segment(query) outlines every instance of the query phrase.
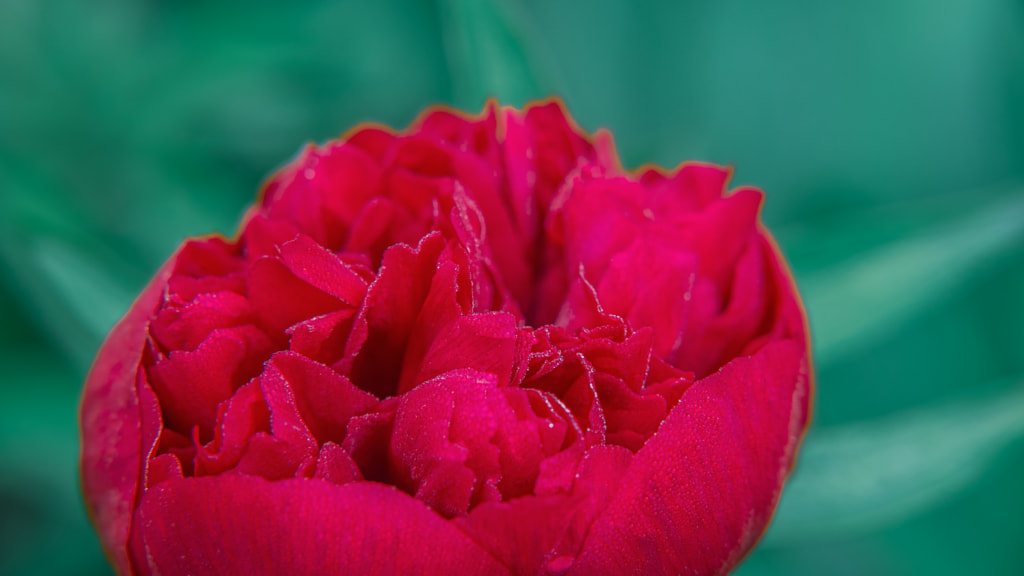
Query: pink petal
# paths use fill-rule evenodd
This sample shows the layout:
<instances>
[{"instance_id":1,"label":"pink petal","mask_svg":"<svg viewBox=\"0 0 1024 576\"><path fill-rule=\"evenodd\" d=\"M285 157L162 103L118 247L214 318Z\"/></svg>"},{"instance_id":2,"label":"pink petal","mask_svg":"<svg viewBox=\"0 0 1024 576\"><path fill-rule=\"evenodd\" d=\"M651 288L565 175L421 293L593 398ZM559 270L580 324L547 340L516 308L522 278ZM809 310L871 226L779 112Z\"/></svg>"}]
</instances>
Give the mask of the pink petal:
<instances>
[{"instance_id":1,"label":"pink petal","mask_svg":"<svg viewBox=\"0 0 1024 576\"><path fill-rule=\"evenodd\" d=\"M437 137L456 148L469 150L485 157L489 157L491 152L496 152L497 142L495 136L497 129L496 107L493 101L487 103L483 113L477 117L443 107L432 108L416 122L418 131Z\"/></svg>"},{"instance_id":2,"label":"pink petal","mask_svg":"<svg viewBox=\"0 0 1024 576\"><path fill-rule=\"evenodd\" d=\"M200 476L218 474L234 468L245 451L249 440L256 432L270 432L270 414L257 379L238 389L228 402L221 404L213 441L202 447L197 451L195 459L195 475Z\"/></svg>"},{"instance_id":3,"label":"pink petal","mask_svg":"<svg viewBox=\"0 0 1024 576\"><path fill-rule=\"evenodd\" d=\"M435 336L415 375L399 387L400 393L412 388L416 385L447 371L466 368L496 375L500 386L509 386L517 347L516 319L513 315L502 312L466 315L450 323Z\"/></svg>"},{"instance_id":4,"label":"pink petal","mask_svg":"<svg viewBox=\"0 0 1024 576\"><path fill-rule=\"evenodd\" d=\"M396 208L391 229L391 243L399 242L413 244L430 231L435 222L440 202L449 197L454 187L454 182L451 178L428 176L400 168L393 168L386 176L385 192Z\"/></svg>"},{"instance_id":5,"label":"pink petal","mask_svg":"<svg viewBox=\"0 0 1024 576\"><path fill-rule=\"evenodd\" d=\"M352 418L349 422L342 447L352 458L366 479L386 483L390 483L389 447L395 419L395 415L400 399L395 396L381 402L376 411Z\"/></svg>"},{"instance_id":6,"label":"pink petal","mask_svg":"<svg viewBox=\"0 0 1024 576\"><path fill-rule=\"evenodd\" d=\"M654 437L637 453L614 501L592 527L578 559L570 571L572 575L660 574L723 574L738 563L758 539L768 523L807 422L809 385L807 350L797 341L772 342L754 356L735 359L715 374L690 386Z\"/></svg>"},{"instance_id":7,"label":"pink petal","mask_svg":"<svg viewBox=\"0 0 1024 576\"><path fill-rule=\"evenodd\" d=\"M262 257L253 262L248 272L248 297L257 316L266 328L279 334L298 322L340 309L359 305L366 285L362 278L335 256L307 238L301 236L281 246L282 254L278 257ZM348 302L338 297L339 294L356 302ZM332 281L343 283L336 286L332 285ZM324 270L317 269L321 265L325 266Z\"/></svg>"},{"instance_id":8,"label":"pink petal","mask_svg":"<svg viewBox=\"0 0 1024 576\"><path fill-rule=\"evenodd\" d=\"M319 192L310 182L311 177L316 175L315 169L319 159L316 147L310 143L302 152L297 160L271 177L263 189L261 209L271 219L288 221L301 231L323 244L328 243L328 233L324 215L324 202Z\"/></svg>"},{"instance_id":9,"label":"pink petal","mask_svg":"<svg viewBox=\"0 0 1024 576\"><path fill-rule=\"evenodd\" d=\"M238 464L239 471L246 474L257 475L270 479L279 479L312 472L315 467L318 444L301 412L300 404L306 404L304 397L301 401L295 388L303 389L308 374L302 374L302 365L295 362L282 361L282 355L289 359L301 357L283 351L272 357L258 381L269 413L270 433L258 432L249 440L248 445ZM285 364L289 374L282 372L280 364ZM326 388L338 382L325 382Z\"/></svg>"},{"instance_id":10,"label":"pink petal","mask_svg":"<svg viewBox=\"0 0 1024 576\"><path fill-rule=\"evenodd\" d=\"M556 419L546 420L535 414L530 405L530 394L541 394L535 390L529 392L519 388L508 387L500 389L505 400L514 413L514 418L507 418L499 434L492 441L499 449L499 461L502 473L498 486L502 499L506 500L532 494L541 461L559 450L564 441L568 427L564 421Z\"/></svg>"},{"instance_id":11,"label":"pink petal","mask_svg":"<svg viewBox=\"0 0 1024 576\"><path fill-rule=\"evenodd\" d=\"M479 210L486 225L486 234L480 237L486 239L489 249L487 256L501 272L501 277L513 295L521 301L528 299L531 289L532 272L529 265L532 255L530 251L530 238L518 230L514 221L513 208L506 197L493 169L476 156L460 152L455 157L455 176Z\"/></svg>"},{"instance_id":12,"label":"pink petal","mask_svg":"<svg viewBox=\"0 0 1024 576\"><path fill-rule=\"evenodd\" d=\"M378 277L370 286L358 315L354 323L340 368L357 386L381 398L393 395L397 389L402 366L397 360L404 356L409 338L425 300L431 288L431 282L444 241L439 234L432 234L423 238L416 250L404 245L395 245L385 252Z\"/></svg>"},{"instance_id":13,"label":"pink petal","mask_svg":"<svg viewBox=\"0 0 1024 576\"><path fill-rule=\"evenodd\" d=\"M364 479L358 467L350 455L338 445L332 442L327 442L320 448L314 478L322 478L334 484L343 484Z\"/></svg>"},{"instance_id":14,"label":"pink petal","mask_svg":"<svg viewBox=\"0 0 1024 576\"><path fill-rule=\"evenodd\" d=\"M496 387L496 377L466 369L443 374L400 396L391 443L392 467L398 475L398 483L447 517L465 513L474 501L501 498L496 492L496 485L500 477L499 450L491 441L505 421L515 421L514 413Z\"/></svg>"},{"instance_id":15,"label":"pink petal","mask_svg":"<svg viewBox=\"0 0 1024 576\"><path fill-rule=\"evenodd\" d=\"M539 205L533 191L537 176L535 164L536 151L523 117L517 111L509 109L502 112L505 135L502 158L505 172L504 176L508 187L506 198L516 227L525 238L534 239L544 216L541 210L547 211L547 205Z\"/></svg>"},{"instance_id":16,"label":"pink petal","mask_svg":"<svg viewBox=\"0 0 1024 576\"><path fill-rule=\"evenodd\" d=\"M242 324L251 323L252 319L248 301L240 294L230 291L198 294L195 299L183 306L165 306L157 315L150 327L150 333L166 350L195 350L215 329L235 327Z\"/></svg>"},{"instance_id":17,"label":"pink petal","mask_svg":"<svg viewBox=\"0 0 1024 576\"><path fill-rule=\"evenodd\" d=\"M697 267L696 259L693 255L680 252L653 240L636 240L629 248L613 256L609 266L597 287L598 298L606 312L626 318L634 331L647 327L653 328L654 353L671 361L682 346Z\"/></svg>"},{"instance_id":18,"label":"pink petal","mask_svg":"<svg viewBox=\"0 0 1024 576\"><path fill-rule=\"evenodd\" d=\"M156 482L162 479L165 473L173 473L173 463L164 461L160 471L153 470L153 460L163 439L164 434L172 432L164 429L160 404L148 381L145 369L137 370L136 388L141 422L141 442L142 454L141 485L147 488ZM171 454L163 454L169 458L177 460L177 457ZM177 466L180 472L181 466L180 460Z\"/></svg>"},{"instance_id":19,"label":"pink petal","mask_svg":"<svg viewBox=\"0 0 1024 576\"><path fill-rule=\"evenodd\" d=\"M242 273L232 273L225 276L212 276L194 277L178 275L173 275L167 282L165 302L169 304L178 305L192 300L201 294L227 291L245 295L246 287L245 278Z\"/></svg>"},{"instance_id":20,"label":"pink petal","mask_svg":"<svg viewBox=\"0 0 1024 576\"><path fill-rule=\"evenodd\" d=\"M81 420L82 444L82 482L87 508L99 533L102 544L118 572L125 574L131 573L126 547L139 478L142 434L136 382L146 337L147 324L162 300L167 282L178 260L179 252L160 269L123 318L114 328L104 343L86 381L82 399Z\"/></svg>"},{"instance_id":21,"label":"pink petal","mask_svg":"<svg viewBox=\"0 0 1024 576\"><path fill-rule=\"evenodd\" d=\"M401 168L420 175L431 177L449 176L453 174L451 151L441 143L436 140L425 135L414 134L401 138L394 147L392 162L395 167Z\"/></svg>"},{"instance_id":22,"label":"pink petal","mask_svg":"<svg viewBox=\"0 0 1024 576\"><path fill-rule=\"evenodd\" d=\"M728 292L728 300L722 313L712 319L704 326L697 325L689 336L687 347L692 359L693 369L699 374L707 374L716 369L724 362L741 354L745 345L758 335L767 331L766 321L770 319L771 308L774 303L769 300L768 284L770 272L763 261L761 246L756 242L751 242L737 263L732 275L732 284Z\"/></svg>"},{"instance_id":23,"label":"pink petal","mask_svg":"<svg viewBox=\"0 0 1024 576\"><path fill-rule=\"evenodd\" d=\"M584 174L567 191L564 207L552 216L560 216L564 224L565 246L568 266L573 270L582 264L588 276L596 281L603 277L612 257L630 246L642 232L641 226L651 223L641 207L644 190L642 186L623 177L607 178Z\"/></svg>"},{"instance_id":24,"label":"pink petal","mask_svg":"<svg viewBox=\"0 0 1024 576\"><path fill-rule=\"evenodd\" d=\"M732 169L698 162L687 162L680 166L676 173L666 178L653 171L643 175L642 179L650 191L648 206L655 214L678 214L703 210L721 197L732 174Z\"/></svg>"},{"instance_id":25,"label":"pink petal","mask_svg":"<svg viewBox=\"0 0 1024 576\"><path fill-rule=\"evenodd\" d=\"M699 162L691 162L683 165L678 171L673 179L682 195L694 197L699 208L704 208L720 198L725 193L727 184L732 174L732 169Z\"/></svg>"},{"instance_id":26,"label":"pink petal","mask_svg":"<svg viewBox=\"0 0 1024 576\"><path fill-rule=\"evenodd\" d=\"M325 207L337 220L331 223L343 230L348 229L364 205L380 191L381 179L380 169L375 160L363 150L346 142L334 142L326 145L319 152L319 161L314 168L315 174L310 184L317 189ZM335 247L335 243L329 241L328 246Z\"/></svg>"},{"instance_id":27,"label":"pink petal","mask_svg":"<svg viewBox=\"0 0 1024 576\"><path fill-rule=\"evenodd\" d=\"M761 191L750 188L740 188L720 201L711 205L687 226L678 229L686 237L698 256L699 273L712 279L721 286L728 286L736 263L755 237L758 216L764 196Z\"/></svg>"},{"instance_id":28,"label":"pink petal","mask_svg":"<svg viewBox=\"0 0 1024 576\"><path fill-rule=\"evenodd\" d=\"M662 396L655 394L639 394L618 378L606 373L595 373L594 383L607 425L607 443L623 446L634 452L640 449L644 443L656 430L668 412L667 403Z\"/></svg>"},{"instance_id":29,"label":"pink petal","mask_svg":"<svg viewBox=\"0 0 1024 576\"><path fill-rule=\"evenodd\" d=\"M562 180L580 161L592 161L596 158L593 146L570 122L565 111L558 102L551 102L547 104L532 106L525 113L525 123L530 131L536 150L537 187L535 192L539 205L548 206Z\"/></svg>"},{"instance_id":30,"label":"pink petal","mask_svg":"<svg viewBox=\"0 0 1024 576\"><path fill-rule=\"evenodd\" d=\"M394 221L398 210L393 201L387 198L375 197L366 203L359 214L355 218L351 227L345 248L346 251L366 253L374 264L379 264L384 253L392 242L391 234L395 226Z\"/></svg>"},{"instance_id":31,"label":"pink petal","mask_svg":"<svg viewBox=\"0 0 1024 576\"><path fill-rule=\"evenodd\" d=\"M562 327L573 333L586 329L608 324L623 323L623 319L607 312L602 305L596 289L591 282L587 272L581 264L576 275L572 280L561 307L554 321L555 326Z\"/></svg>"},{"instance_id":32,"label":"pink petal","mask_svg":"<svg viewBox=\"0 0 1024 576\"><path fill-rule=\"evenodd\" d=\"M252 260L265 256L277 256L279 246L295 238L299 233L294 224L286 220L270 219L264 213L255 212L244 222L240 243L244 246L247 259Z\"/></svg>"},{"instance_id":33,"label":"pink petal","mask_svg":"<svg viewBox=\"0 0 1024 576\"><path fill-rule=\"evenodd\" d=\"M572 506L567 512L566 529L549 556L547 568L548 572L556 574L563 573L573 562L591 529L595 519L601 515L618 493L624 475L629 469L633 454L620 446L599 446L588 450L579 467L570 495Z\"/></svg>"},{"instance_id":34,"label":"pink petal","mask_svg":"<svg viewBox=\"0 0 1024 576\"><path fill-rule=\"evenodd\" d=\"M379 126L368 126L355 131L347 140L351 144L358 147L366 152L379 161L386 155L389 149L396 139L395 135L390 129Z\"/></svg>"},{"instance_id":35,"label":"pink petal","mask_svg":"<svg viewBox=\"0 0 1024 576\"><path fill-rule=\"evenodd\" d=\"M419 502L392 488L374 483L356 482L338 486L320 479L294 479L272 482L259 478L234 475L167 481L146 492L139 503L132 538L132 558L140 573L165 576L242 574L254 576L344 574L371 576L416 574L433 575L502 575L508 571L460 531Z\"/></svg>"},{"instance_id":36,"label":"pink petal","mask_svg":"<svg viewBox=\"0 0 1024 576\"><path fill-rule=\"evenodd\" d=\"M652 356L654 332L648 328L641 328L620 341L609 338L593 337L584 341L574 349L583 354L596 370L621 378L632 389L638 392L649 379L652 362L656 357Z\"/></svg>"},{"instance_id":37,"label":"pink petal","mask_svg":"<svg viewBox=\"0 0 1024 576\"><path fill-rule=\"evenodd\" d=\"M224 276L234 272L238 272L243 263L240 259L238 246L218 236L209 237L186 240L179 248L177 253L169 260L174 260L174 274L199 278L209 276Z\"/></svg>"},{"instance_id":38,"label":"pink petal","mask_svg":"<svg viewBox=\"0 0 1024 576\"><path fill-rule=\"evenodd\" d=\"M283 244L279 248L281 261L295 277L326 294L330 295L351 306L359 306L366 292L368 283L359 273L335 254L304 235L300 235L292 240Z\"/></svg>"},{"instance_id":39,"label":"pink petal","mask_svg":"<svg viewBox=\"0 0 1024 576\"><path fill-rule=\"evenodd\" d=\"M150 369L150 382L160 401L166 425L186 435L198 424L204 431L212 429L215 425L218 405L229 398L237 388L257 374L271 344L265 334L251 324L239 327L214 330L194 351L172 351L168 357L159 359Z\"/></svg>"},{"instance_id":40,"label":"pink petal","mask_svg":"<svg viewBox=\"0 0 1024 576\"><path fill-rule=\"evenodd\" d=\"M397 357L403 359L399 367L401 374L397 392L402 393L416 384L415 378L423 361L437 337L449 326L463 316L463 309L458 300L459 287L458 282L459 266L442 255L435 265L436 269L430 281L429 291L425 295L421 308L417 311L414 323L403 344L403 354ZM378 315L384 311L375 311Z\"/></svg>"},{"instance_id":41,"label":"pink petal","mask_svg":"<svg viewBox=\"0 0 1024 576\"><path fill-rule=\"evenodd\" d=\"M509 501L485 503L471 511L469 516L455 520L477 542L510 568L513 574L527 576L545 573L540 570L547 567L548 573L565 572L558 568L574 558L593 521L605 508L617 490L623 474L628 468L632 454L620 447L600 446L588 451L577 471L574 465L574 483L570 493L544 497L530 496Z\"/></svg>"},{"instance_id":42,"label":"pink petal","mask_svg":"<svg viewBox=\"0 0 1024 576\"><path fill-rule=\"evenodd\" d=\"M356 310L351 308L346 308L341 310L314 317L293 325L286 331L289 336L289 350L310 358L324 364L332 364L342 358L346 343L350 335Z\"/></svg>"},{"instance_id":43,"label":"pink petal","mask_svg":"<svg viewBox=\"0 0 1024 576\"><path fill-rule=\"evenodd\" d=\"M349 380L328 367L293 352L278 352L267 363L261 380L273 380L289 387L294 395L296 405L307 428L320 443L331 441L339 444L343 441L349 420L353 417L371 411L379 402L375 396L355 387Z\"/></svg>"},{"instance_id":44,"label":"pink petal","mask_svg":"<svg viewBox=\"0 0 1024 576\"><path fill-rule=\"evenodd\" d=\"M542 573L540 569L563 534L567 520L567 511L570 505L566 495L542 497L530 496L506 502L487 502L473 509L468 516L458 518L454 521L484 549L509 568L512 575L519 576L534 576Z\"/></svg>"}]
</instances>

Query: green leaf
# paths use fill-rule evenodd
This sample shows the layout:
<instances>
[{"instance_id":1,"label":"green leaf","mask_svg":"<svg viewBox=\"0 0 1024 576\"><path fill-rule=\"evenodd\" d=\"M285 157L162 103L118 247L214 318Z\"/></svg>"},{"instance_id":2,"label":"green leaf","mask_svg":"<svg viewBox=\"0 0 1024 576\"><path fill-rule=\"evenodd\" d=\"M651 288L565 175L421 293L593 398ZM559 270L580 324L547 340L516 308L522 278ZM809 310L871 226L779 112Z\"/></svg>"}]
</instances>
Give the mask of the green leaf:
<instances>
[{"instance_id":1,"label":"green leaf","mask_svg":"<svg viewBox=\"0 0 1024 576\"><path fill-rule=\"evenodd\" d=\"M479 109L488 97L496 97L501 103L520 106L529 100L546 95L538 78L536 59L530 54L528 46L537 46L525 38L525 24L520 14L513 11L515 5L505 1L483 2L476 0L443 0L440 4L442 27L456 103L464 109Z\"/></svg>"},{"instance_id":2,"label":"green leaf","mask_svg":"<svg viewBox=\"0 0 1024 576\"><path fill-rule=\"evenodd\" d=\"M811 323L816 362L822 365L855 353L919 314L954 294L1001 257L1024 245L1024 194L993 204L950 225L936 231L890 244L872 252L805 278L801 285Z\"/></svg>"},{"instance_id":3,"label":"green leaf","mask_svg":"<svg viewBox=\"0 0 1024 576\"><path fill-rule=\"evenodd\" d=\"M1024 388L1016 387L978 400L961 402L896 416L883 421L861 423L816 431L810 435L801 451L797 469L785 492L765 541L767 545L792 543L853 532L867 531L899 522L948 499L966 487L986 470L1003 449L1024 436Z\"/></svg>"}]
</instances>

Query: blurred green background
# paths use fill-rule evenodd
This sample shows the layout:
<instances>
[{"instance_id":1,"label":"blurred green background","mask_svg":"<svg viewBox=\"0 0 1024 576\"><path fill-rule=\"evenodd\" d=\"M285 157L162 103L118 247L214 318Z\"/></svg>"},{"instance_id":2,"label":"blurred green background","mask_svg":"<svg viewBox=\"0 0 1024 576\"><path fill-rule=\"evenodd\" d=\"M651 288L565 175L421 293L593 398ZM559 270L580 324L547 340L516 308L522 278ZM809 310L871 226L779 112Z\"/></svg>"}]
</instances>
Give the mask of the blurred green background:
<instances>
[{"instance_id":1,"label":"blurred green background","mask_svg":"<svg viewBox=\"0 0 1024 576\"><path fill-rule=\"evenodd\" d=\"M263 178L309 141L325 140L366 119L403 127L427 104L447 101L476 112L490 93L511 104L558 93L585 129L611 128L628 166L698 159L736 166L734 184L754 184L768 191L765 219L790 258L812 319L818 379L815 422L770 532L738 572L743 576L846 574L857 575L1024 574L1024 294L1024 3L1007 0L930 0L831 2L728 0L692 2L513 0L491 3L467 0L285 3L113 0L0 0L0 574L109 574L77 493L77 409L81 381L102 338L154 270L184 236L232 230Z\"/></svg>"}]
</instances>

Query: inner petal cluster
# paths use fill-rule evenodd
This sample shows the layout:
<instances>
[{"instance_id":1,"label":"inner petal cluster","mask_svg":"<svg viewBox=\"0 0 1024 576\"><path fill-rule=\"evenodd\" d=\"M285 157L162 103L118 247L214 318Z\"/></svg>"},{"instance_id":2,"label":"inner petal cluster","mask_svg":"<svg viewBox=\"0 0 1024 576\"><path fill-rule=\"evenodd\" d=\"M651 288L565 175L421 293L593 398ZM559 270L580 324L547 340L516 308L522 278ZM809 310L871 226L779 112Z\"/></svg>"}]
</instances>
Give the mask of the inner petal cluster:
<instances>
[{"instance_id":1,"label":"inner petal cluster","mask_svg":"<svg viewBox=\"0 0 1024 576\"><path fill-rule=\"evenodd\" d=\"M622 470L658 428L689 386L739 355L750 354L776 336L798 332L774 295L784 288L770 241L756 228L761 193L743 188L723 198L729 171L708 165L685 165L673 173L622 171L608 137L593 139L571 124L556 103L520 111L490 107L478 118L435 110L404 133L369 126L323 146L311 146L269 181L235 241L215 238L189 241L178 254L160 307L151 320L139 385L144 428L160 432L144 439L146 487L170 478L238 473L276 480L303 476L338 483L367 480L394 485L448 517L462 517L488 503L510 502L522 497L564 495L585 502L578 483L596 466Z\"/></svg>"}]
</instances>

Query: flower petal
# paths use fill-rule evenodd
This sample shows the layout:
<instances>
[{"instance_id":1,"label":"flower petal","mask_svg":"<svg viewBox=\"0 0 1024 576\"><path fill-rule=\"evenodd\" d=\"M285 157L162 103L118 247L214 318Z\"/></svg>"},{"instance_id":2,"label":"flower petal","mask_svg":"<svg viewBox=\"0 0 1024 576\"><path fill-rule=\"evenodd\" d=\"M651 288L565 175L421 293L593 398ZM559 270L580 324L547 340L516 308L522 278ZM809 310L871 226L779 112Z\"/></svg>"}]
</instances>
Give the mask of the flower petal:
<instances>
[{"instance_id":1,"label":"flower petal","mask_svg":"<svg viewBox=\"0 0 1024 576\"><path fill-rule=\"evenodd\" d=\"M634 458L616 498L591 529L578 560L569 573L575 576L629 574L724 574L748 552L768 524L807 421L806 403L810 385L806 352L801 343L789 340L770 343L754 356L739 358L689 388L655 435Z\"/></svg>"},{"instance_id":2,"label":"flower petal","mask_svg":"<svg viewBox=\"0 0 1024 576\"><path fill-rule=\"evenodd\" d=\"M390 487L362 481L337 486L321 479L293 479L271 482L255 477L234 475L174 480L163 483L146 492L139 503L132 538L132 558L139 572L165 576L243 574L255 576L288 574L294 576L327 574L392 575L417 574L501 575L509 572L454 526L416 500Z\"/></svg>"},{"instance_id":3,"label":"flower petal","mask_svg":"<svg viewBox=\"0 0 1024 576\"><path fill-rule=\"evenodd\" d=\"M259 373L262 360L270 346L269 340L263 332L250 324L236 328L216 329L195 351L172 351L168 357L158 359L150 369L150 383L160 399L166 426L187 435L196 424L204 430L212 429L215 424L218 404L229 398L237 388Z\"/></svg>"},{"instance_id":4,"label":"flower petal","mask_svg":"<svg viewBox=\"0 0 1024 576\"><path fill-rule=\"evenodd\" d=\"M142 435L136 383L149 320L161 302L167 282L177 263L177 253L160 269L147 287L133 304L126 316L117 324L103 345L87 379L82 400L81 420L82 442L82 485L88 510L98 530L101 542L118 572L124 574L131 573L125 545L128 539L132 512L139 480Z\"/></svg>"},{"instance_id":5,"label":"flower petal","mask_svg":"<svg viewBox=\"0 0 1024 576\"><path fill-rule=\"evenodd\" d=\"M378 400L372 395L355 387L348 379L323 365L293 352L278 352L270 359L261 378L285 383L292 390L299 413L305 425L320 444L329 441L341 444L350 418L368 412L378 404Z\"/></svg>"}]
</instances>

